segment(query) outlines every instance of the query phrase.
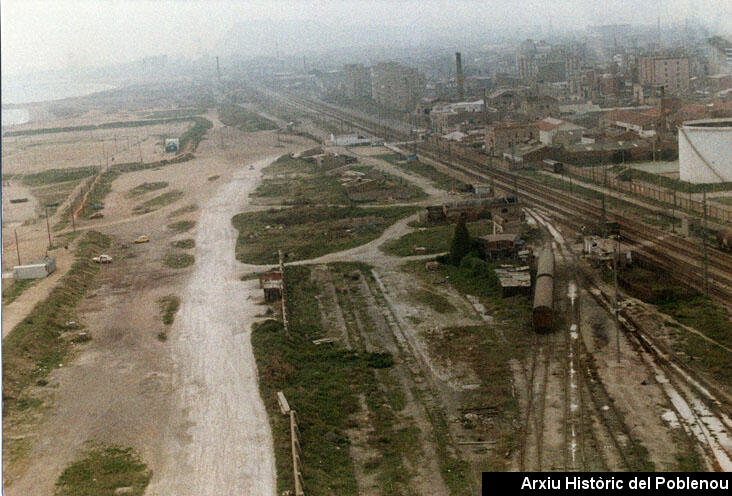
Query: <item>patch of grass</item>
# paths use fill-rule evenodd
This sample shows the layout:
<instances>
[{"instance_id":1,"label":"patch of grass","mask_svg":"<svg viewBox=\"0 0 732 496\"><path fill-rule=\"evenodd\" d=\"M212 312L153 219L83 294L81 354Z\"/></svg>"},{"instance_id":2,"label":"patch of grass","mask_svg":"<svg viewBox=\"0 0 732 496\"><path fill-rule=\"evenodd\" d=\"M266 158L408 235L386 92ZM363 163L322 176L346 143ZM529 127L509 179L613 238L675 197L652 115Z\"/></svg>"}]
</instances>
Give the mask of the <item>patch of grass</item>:
<instances>
[{"instance_id":1,"label":"patch of grass","mask_svg":"<svg viewBox=\"0 0 732 496\"><path fill-rule=\"evenodd\" d=\"M138 214L148 213L175 202L184 196L183 192L179 190L172 190L174 191L169 191L144 202L133 209L133 213Z\"/></svg>"},{"instance_id":2,"label":"patch of grass","mask_svg":"<svg viewBox=\"0 0 732 496\"><path fill-rule=\"evenodd\" d=\"M181 249L190 249L195 247L195 240L190 238L174 241L170 243L172 247L178 248Z\"/></svg>"},{"instance_id":3,"label":"patch of grass","mask_svg":"<svg viewBox=\"0 0 732 496\"><path fill-rule=\"evenodd\" d=\"M696 184L638 169L628 168L620 174L627 180L642 181L685 193L697 193L732 190L732 182L713 183L703 184Z\"/></svg>"},{"instance_id":4,"label":"patch of grass","mask_svg":"<svg viewBox=\"0 0 732 496\"><path fill-rule=\"evenodd\" d=\"M194 116L199 115L206 112L206 108L181 108L183 109L166 110L162 110L154 111L144 117L152 119L169 118L175 118L190 117Z\"/></svg>"},{"instance_id":5,"label":"patch of grass","mask_svg":"<svg viewBox=\"0 0 732 496\"><path fill-rule=\"evenodd\" d=\"M92 443L89 448L84 452L81 459L74 462L67 467L58 478L54 496L114 496L116 488L125 487L132 487L131 492L125 493L134 496L142 496L150 480L152 474L141 460L138 454L131 449L118 446L104 446Z\"/></svg>"},{"instance_id":6,"label":"patch of grass","mask_svg":"<svg viewBox=\"0 0 732 496\"><path fill-rule=\"evenodd\" d=\"M393 200L410 200L426 198L426 194L419 188L401 178L380 171L370 166L350 165L346 169L366 174L356 180L342 183L340 172L334 174L331 170L343 167L338 165L324 166L298 159L292 159L287 156L283 156L262 170L267 175L252 196L263 198L278 198L278 203L299 205L312 204L346 205L358 203Z\"/></svg>"},{"instance_id":7,"label":"patch of grass","mask_svg":"<svg viewBox=\"0 0 732 496\"><path fill-rule=\"evenodd\" d=\"M54 183L73 181L77 182L83 179L94 175L99 172L99 167L95 166L82 167L63 169L51 169L42 172L24 175L22 181L26 186L35 187L39 187Z\"/></svg>"},{"instance_id":8,"label":"patch of grass","mask_svg":"<svg viewBox=\"0 0 732 496\"><path fill-rule=\"evenodd\" d=\"M191 151L195 151L200 142L202 141L205 134L213 125L209 120L203 117L197 116L193 118L194 120L194 126L183 133L180 137L180 150L184 150L186 147L190 146Z\"/></svg>"},{"instance_id":9,"label":"patch of grass","mask_svg":"<svg viewBox=\"0 0 732 496\"><path fill-rule=\"evenodd\" d=\"M668 274L654 272L638 267L621 271L619 278L629 293L649 303L656 304L660 311L671 316L677 321L728 347L732 347L732 319L726 309L692 289L675 282ZM732 384L732 362L727 351L717 346L711 345L701 337L682 329L670 322L667 326L674 336L672 343L674 350L682 354L688 363L710 375L716 380L728 386Z\"/></svg>"},{"instance_id":10,"label":"patch of grass","mask_svg":"<svg viewBox=\"0 0 732 496\"><path fill-rule=\"evenodd\" d=\"M453 224L442 224L429 226L405 235L397 239L391 240L383 244L379 249L388 254L398 256L409 256L421 254L435 254L449 251L455 228ZM476 236L488 235L492 233L492 222L488 220L480 220L475 222L471 222L466 224L471 235ZM425 253L415 253L414 247L425 247Z\"/></svg>"},{"instance_id":11,"label":"patch of grass","mask_svg":"<svg viewBox=\"0 0 732 496\"><path fill-rule=\"evenodd\" d=\"M417 301L431 308L438 313L448 313L455 312L456 308L449 302L447 298L432 291L421 288L411 293L411 296Z\"/></svg>"},{"instance_id":12,"label":"patch of grass","mask_svg":"<svg viewBox=\"0 0 732 496\"><path fill-rule=\"evenodd\" d=\"M401 160L397 154L391 153L376 155L373 158L378 158L388 162L398 167L429 179L438 187L445 190L449 190L458 189L463 183L449 175L438 170L433 166L417 161L409 162Z\"/></svg>"},{"instance_id":13,"label":"patch of grass","mask_svg":"<svg viewBox=\"0 0 732 496\"><path fill-rule=\"evenodd\" d=\"M319 174L307 176L289 176L274 178L265 178L251 196L258 198L282 198L279 203L297 205L320 204L350 204L349 198L341 184L335 177Z\"/></svg>"},{"instance_id":14,"label":"patch of grass","mask_svg":"<svg viewBox=\"0 0 732 496\"><path fill-rule=\"evenodd\" d=\"M2 292L2 304L7 305L11 303L16 299L27 289L36 283L39 279L20 279L16 280L4 290Z\"/></svg>"},{"instance_id":15,"label":"patch of grass","mask_svg":"<svg viewBox=\"0 0 732 496\"><path fill-rule=\"evenodd\" d=\"M297 409L301 443L303 447L302 458L304 483L309 494L357 495L358 491L352 461L349 455L347 430L353 427L352 415L361 412L358 397L363 395L366 399L370 420L375 429L369 433L368 443L379 455L372 468L377 472L377 481L386 494L407 494L410 474L402 460L419 445L418 429L400 424L378 380L393 364L393 357L387 353L361 353L340 349L337 345L317 346L310 340L324 336L316 298L321 288L310 279L311 268L304 266L287 266L285 272L288 290L291 333L287 337L280 322L269 320L253 326L252 345L260 376L260 385L273 433L278 481L278 494L293 487L288 419L280 413L276 398L276 391L283 391L293 409ZM394 397L395 402L404 402L403 398Z\"/></svg>"},{"instance_id":16,"label":"patch of grass","mask_svg":"<svg viewBox=\"0 0 732 496\"><path fill-rule=\"evenodd\" d=\"M167 253L164 258L164 264L169 267L174 268L185 268L191 266L195 261L195 257L189 254L183 253Z\"/></svg>"},{"instance_id":17,"label":"patch of grass","mask_svg":"<svg viewBox=\"0 0 732 496\"><path fill-rule=\"evenodd\" d=\"M48 209L49 216L53 214L56 210L58 205L67 199L79 183L79 181L66 181L68 182L55 183L44 186L32 188L32 193L38 200L40 208L47 207Z\"/></svg>"},{"instance_id":18,"label":"patch of grass","mask_svg":"<svg viewBox=\"0 0 732 496\"><path fill-rule=\"evenodd\" d=\"M175 210L168 215L170 218L196 211L199 207L195 204L190 204Z\"/></svg>"},{"instance_id":19,"label":"patch of grass","mask_svg":"<svg viewBox=\"0 0 732 496\"><path fill-rule=\"evenodd\" d=\"M5 413L18 407L18 400L26 386L43 378L63 361L69 350L69 344L60 337L66 329L65 323L71 320L78 320L74 314L74 307L91 285L96 274L101 267L90 260L111 245L109 238L95 231L88 231L79 242L76 251L76 259L69 271L60 281L45 300L37 304L24 320L19 323L3 340L2 354L3 360L3 406Z\"/></svg>"},{"instance_id":20,"label":"patch of grass","mask_svg":"<svg viewBox=\"0 0 732 496\"><path fill-rule=\"evenodd\" d=\"M163 324L168 325L172 325L173 322L180 305L180 300L178 296L172 294L158 299L158 303L160 308L161 313L161 317Z\"/></svg>"},{"instance_id":21,"label":"patch of grass","mask_svg":"<svg viewBox=\"0 0 732 496\"><path fill-rule=\"evenodd\" d=\"M88 217L94 212L93 205L98 204L103 205L103 201L106 196L111 190L112 182L122 173L117 170L109 170L101 174L100 180L92 188L91 185L92 179L90 178L88 183L80 190L72 202L70 206L65 209L59 221L54 226L54 231L60 230L66 227L70 222L72 211L76 209L80 204L87 188L91 188L86 202L79 213L80 218Z\"/></svg>"},{"instance_id":22,"label":"patch of grass","mask_svg":"<svg viewBox=\"0 0 732 496\"><path fill-rule=\"evenodd\" d=\"M277 125L272 121L261 116L238 105L232 104L219 106L218 111L218 116L220 121L227 126L236 127L245 132L250 132L277 129Z\"/></svg>"},{"instance_id":23,"label":"patch of grass","mask_svg":"<svg viewBox=\"0 0 732 496\"><path fill-rule=\"evenodd\" d=\"M172 223L167 226L171 231L178 233L187 232L195 226L195 221L185 220L184 221L180 221Z\"/></svg>"},{"instance_id":24,"label":"patch of grass","mask_svg":"<svg viewBox=\"0 0 732 496\"><path fill-rule=\"evenodd\" d=\"M146 193L168 187L169 183L164 181L162 182L146 182L139 185L133 188L128 192L128 196L131 197L139 196Z\"/></svg>"},{"instance_id":25,"label":"patch of grass","mask_svg":"<svg viewBox=\"0 0 732 496\"><path fill-rule=\"evenodd\" d=\"M96 125L95 124L78 126L71 126L47 128L39 128L4 132L3 136L8 137L28 135L33 135L52 134L64 132L72 132L87 131L99 129L103 129L124 128L149 126L167 123L188 121L193 120L189 117L183 117L179 118L157 119L144 120L118 121L108 122ZM199 119L199 117L195 117L192 119Z\"/></svg>"},{"instance_id":26,"label":"patch of grass","mask_svg":"<svg viewBox=\"0 0 732 496\"><path fill-rule=\"evenodd\" d=\"M277 248L289 255L289 261L307 259L357 246L375 239L390 225L399 219L414 212L416 208L408 207L374 208L369 209L352 207L296 207L284 209L237 214L232 220L234 226L239 232L236 248L237 260L250 263L277 263Z\"/></svg>"}]
</instances>

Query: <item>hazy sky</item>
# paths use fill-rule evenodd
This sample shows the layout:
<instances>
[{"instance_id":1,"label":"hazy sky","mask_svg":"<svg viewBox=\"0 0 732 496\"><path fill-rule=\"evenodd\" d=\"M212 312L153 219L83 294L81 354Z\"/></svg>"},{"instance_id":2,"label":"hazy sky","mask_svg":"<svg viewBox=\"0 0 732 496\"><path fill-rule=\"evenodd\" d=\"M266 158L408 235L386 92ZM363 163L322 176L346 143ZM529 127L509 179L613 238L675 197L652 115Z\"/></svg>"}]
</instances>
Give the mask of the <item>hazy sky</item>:
<instances>
[{"instance_id":1,"label":"hazy sky","mask_svg":"<svg viewBox=\"0 0 732 496\"><path fill-rule=\"evenodd\" d=\"M261 19L291 21L309 19L332 25L354 24L412 26L425 28L454 27L464 23L485 24L487 30L497 26L540 24L546 28L550 23L554 28L623 22L655 24L658 15L663 23L683 22L685 18L696 17L725 34L732 32L732 2L728 0L556 0L402 0L380 0L371 2L351 0L288 0L252 1L238 0L0 0L0 30L2 70L6 75L34 70L66 68L75 65L96 65L131 61L143 56L164 54L194 56L213 52L234 23Z\"/></svg>"}]
</instances>

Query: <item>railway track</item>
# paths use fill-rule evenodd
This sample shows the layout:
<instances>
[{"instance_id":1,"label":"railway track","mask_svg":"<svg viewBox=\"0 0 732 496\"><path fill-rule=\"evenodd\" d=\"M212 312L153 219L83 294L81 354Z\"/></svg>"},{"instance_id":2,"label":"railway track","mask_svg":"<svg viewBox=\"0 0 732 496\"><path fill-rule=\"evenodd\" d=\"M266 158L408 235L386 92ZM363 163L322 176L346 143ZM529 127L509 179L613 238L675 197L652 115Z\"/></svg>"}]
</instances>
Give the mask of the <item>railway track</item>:
<instances>
[{"instance_id":1,"label":"railway track","mask_svg":"<svg viewBox=\"0 0 732 496\"><path fill-rule=\"evenodd\" d=\"M711 247L707 247L707 285L704 281L704 271L702 266L703 248L696 243L613 212L607 210L605 214L607 220L614 220L619 223L621 238L632 242L640 251L648 254L649 260L668 270L673 277L725 305L729 305L732 300L732 256ZM580 226L600 225L603 217L603 210L601 206L589 201L576 198L565 193L540 184L533 180L503 171L491 170L477 170L477 163L471 166L452 162L447 165L473 177L478 180L491 180L499 187L508 191L516 191L520 197L530 204L540 206L558 214L575 230ZM445 163L442 158L437 156L431 151L422 150L422 153L431 159Z\"/></svg>"},{"instance_id":2,"label":"railway track","mask_svg":"<svg viewBox=\"0 0 732 496\"><path fill-rule=\"evenodd\" d=\"M552 355L552 343L549 336L535 335L530 360L522 368L527 394L526 404L519 431L519 471L542 471L544 466L544 425L547 383L549 376L549 366Z\"/></svg>"},{"instance_id":3,"label":"railway track","mask_svg":"<svg viewBox=\"0 0 732 496\"><path fill-rule=\"evenodd\" d=\"M578 198L516 174L488 168L483 164L465 157L443 157L443 152L423 145L418 153L479 181L489 180L502 189L516 192L529 204L543 207L562 222L574 230L579 226L600 222L605 214L607 219L618 221L622 238L633 242L642 254L684 283L701 290L705 287L700 261L703 257L703 247L696 243L647 225L616 212L605 211L595 202ZM729 405L720 400L715 389L679 362L636 323L624 311L620 319L623 330L647 366L655 372L669 400L676 410L677 418L688 434L694 438L703 455L707 468L718 470L732 470L732 424ZM591 358L585 355L579 362L587 374L584 390L597 411L625 466L629 468L638 466L639 460L627 427L614 409L602 410L610 399L594 369ZM707 267L709 296L727 305L732 301L732 256L707 246ZM583 272L582 279L594 286L590 292L597 302L608 310L612 309L611 298L600 286L593 276ZM361 122L356 127L377 136L404 139L405 135L394 132L381 133L370 123ZM355 123L353 116L321 106L315 110L335 119ZM536 357L533 357L531 404L535 403L534 392ZM524 419L523 440L525 445L531 412ZM299 103L311 110L315 106L303 100ZM521 464L525 465L525 452Z\"/></svg>"},{"instance_id":4,"label":"railway track","mask_svg":"<svg viewBox=\"0 0 732 496\"><path fill-rule=\"evenodd\" d=\"M622 329L638 355L653 373L674 410L679 423L698 447L708 470L732 471L732 418L729 405L723 402L713 386L699 377L682 364L653 336L645 332L628 311L621 310L619 319ZM610 399L602 384L589 354L584 362L590 397L598 412L602 412L604 423L627 469L631 470L643 463L627 427L614 409L603 409L600 405L610 405ZM594 274L580 268L580 273L587 284L591 286L590 294L604 308L612 314L613 310L612 297L602 286ZM564 250L576 259L570 248L565 246ZM584 352L587 353L583 343L579 340Z\"/></svg>"}]
</instances>

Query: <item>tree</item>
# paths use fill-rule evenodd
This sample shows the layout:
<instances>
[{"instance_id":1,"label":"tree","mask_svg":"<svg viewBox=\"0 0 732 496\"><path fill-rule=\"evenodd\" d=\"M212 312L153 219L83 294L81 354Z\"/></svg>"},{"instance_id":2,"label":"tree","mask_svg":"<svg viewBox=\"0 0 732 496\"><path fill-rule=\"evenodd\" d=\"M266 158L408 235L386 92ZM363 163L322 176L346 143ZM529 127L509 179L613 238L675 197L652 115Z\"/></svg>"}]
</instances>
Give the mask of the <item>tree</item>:
<instances>
[{"instance_id":1,"label":"tree","mask_svg":"<svg viewBox=\"0 0 732 496\"><path fill-rule=\"evenodd\" d=\"M450 250L451 263L456 266L459 266L462 259L471 252L472 244L471 238L465 222L465 217L461 215L456 226Z\"/></svg>"}]
</instances>

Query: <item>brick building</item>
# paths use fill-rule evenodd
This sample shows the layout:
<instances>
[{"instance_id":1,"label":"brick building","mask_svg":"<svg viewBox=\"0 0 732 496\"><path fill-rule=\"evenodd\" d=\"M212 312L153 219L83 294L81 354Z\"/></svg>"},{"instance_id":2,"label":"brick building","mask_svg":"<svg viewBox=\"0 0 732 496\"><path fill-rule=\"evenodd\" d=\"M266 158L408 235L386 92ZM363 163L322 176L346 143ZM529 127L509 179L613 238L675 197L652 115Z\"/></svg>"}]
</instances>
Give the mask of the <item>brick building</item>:
<instances>
[{"instance_id":1,"label":"brick building","mask_svg":"<svg viewBox=\"0 0 732 496\"><path fill-rule=\"evenodd\" d=\"M683 94L689 92L690 80L690 65L688 57L676 56L652 56L650 57L641 57L638 62L639 78L641 84L660 86L664 86L665 90L667 94Z\"/></svg>"}]
</instances>

